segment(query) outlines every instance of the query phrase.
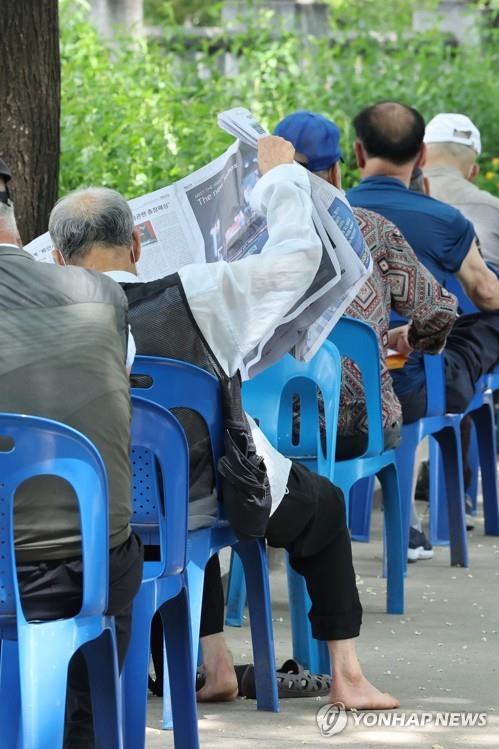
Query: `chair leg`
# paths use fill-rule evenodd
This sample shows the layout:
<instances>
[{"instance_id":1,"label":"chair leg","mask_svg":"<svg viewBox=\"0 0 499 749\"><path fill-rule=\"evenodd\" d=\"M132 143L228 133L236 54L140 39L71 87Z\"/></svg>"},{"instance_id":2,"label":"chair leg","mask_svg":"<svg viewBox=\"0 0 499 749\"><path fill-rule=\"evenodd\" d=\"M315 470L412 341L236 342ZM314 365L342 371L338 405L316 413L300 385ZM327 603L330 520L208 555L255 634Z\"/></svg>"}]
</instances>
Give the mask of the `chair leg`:
<instances>
[{"instance_id":1,"label":"chair leg","mask_svg":"<svg viewBox=\"0 0 499 749\"><path fill-rule=\"evenodd\" d=\"M351 487L349 503L350 505L349 524L352 540L360 542L369 542L370 538L371 519L374 493L374 477L367 477L357 482Z\"/></svg>"},{"instance_id":2,"label":"chair leg","mask_svg":"<svg viewBox=\"0 0 499 749\"><path fill-rule=\"evenodd\" d=\"M293 656L296 661L314 673L330 674L331 666L327 643L314 639L312 635L310 622L308 615L311 605L304 578L291 568L288 557L287 568L288 595L293 647Z\"/></svg>"},{"instance_id":3,"label":"chair leg","mask_svg":"<svg viewBox=\"0 0 499 749\"><path fill-rule=\"evenodd\" d=\"M277 684L275 673L275 659L267 559L264 541L253 541L251 542L239 542L233 547L241 558L245 572L252 639L257 699L257 709L279 712Z\"/></svg>"},{"instance_id":4,"label":"chair leg","mask_svg":"<svg viewBox=\"0 0 499 749\"><path fill-rule=\"evenodd\" d=\"M434 437L429 437L429 444L429 514L430 540L433 545L445 546L449 546L449 524L447 504L447 490L442 453L439 445L437 441Z\"/></svg>"},{"instance_id":5,"label":"chair leg","mask_svg":"<svg viewBox=\"0 0 499 749\"><path fill-rule=\"evenodd\" d=\"M464 505L464 486L460 429L459 425L455 428L447 427L434 435L441 448L444 468L448 509L450 543L451 565L468 567L468 552Z\"/></svg>"},{"instance_id":6,"label":"chair leg","mask_svg":"<svg viewBox=\"0 0 499 749\"><path fill-rule=\"evenodd\" d=\"M20 676L22 749L59 749L63 747L67 689L68 667L73 651L73 634L69 628L63 626L58 627L59 622L50 622L50 634L46 638L43 624L23 624L18 627ZM48 654L50 659L50 668L47 661Z\"/></svg>"},{"instance_id":7,"label":"chair leg","mask_svg":"<svg viewBox=\"0 0 499 749\"><path fill-rule=\"evenodd\" d=\"M497 449L495 429L495 417L493 401L491 397L490 402L471 414L476 427L481 470L485 533L489 535L499 535L499 503L497 481Z\"/></svg>"},{"instance_id":8,"label":"chair leg","mask_svg":"<svg viewBox=\"0 0 499 749\"><path fill-rule=\"evenodd\" d=\"M2 749L17 749L18 743L20 704L19 659L17 641L2 640L0 644L0 724Z\"/></svg>"},{"instance_id":9,"label":"chair leg","mask_svg":"<svg viewBox=\"0 0 499 749\"><path fill-rule=\"evenodd\" d=\"M386 535L387 579L387 612L394 614L401 614L404 610L404 569L407 556L406 548L403 541L402 520L399 485L396 464L390 464L381 470L378 475L383 491L384 512Z\"/></svg>"},{"instance_id":10,"label":"chair leg","mask_svg":"<svg viewBox=\"0 0 499 749\"><path fill-rule=\"evenodd\" d=\"M226 626L241 627L243 618L244 609L246 605L246 586L242 564L239 556L232 551L231 556L227 595L227 610L225 622Z\"/></svg>"},{"instance_id":11,"label":"chair leg","mask_svg":"<svg viewBox=\"0 0 499 749\"><path fill-rule=\"evenodd\" d=\"M409 531L411 510L411 506L413 499L414 477L416 451L418 444L417 434L415 430L416 425L411 424L404 427L402 433L402 441L399 446L395 451L397 464L400 496L400 502L402 522L404 559L404 570L407 570L407 551L409 543Z\"/></svg>"},{"instance_id":12,"label":"chair leg","mask_svg":"<svg viewBox=\"0 0 499 749\"><path fill-rule=\"evenodd\" d=\"M148 677L150 650L150 633L152 617L154 613L150 592L142 588L134 600L131 638L124 665L122 677L124 728L124 743L125 749L145 749L145 739L147 711Z\"/></svg>"},{"instance_id":13,"label":"chair leg","mask_svg":"<svg viewBox=\"0 0 499 749\"><path fill-rule=\"evenodd\" d=\"M163 623L165 642L170 683L175 685L170 694L171 698L174 726L174 743L175 749L199 749L194 671L195 667L193 657L190 617L189 597L186 587L178 595L164 604L160 610Z\"/></svg>"},{"instance_id":14,"label":"chair leg","mask_svg":"<svg viewBox=\"0 0 499 749\"><path fill-rule=\"evenodd\" d=\"M97 745L111 749L123 749L122 720L119 681L118 664L114 631L107 629L98 639L88 643L82 648L86 660L91 693L94 728Z\"/></svg>"}]
</instances>

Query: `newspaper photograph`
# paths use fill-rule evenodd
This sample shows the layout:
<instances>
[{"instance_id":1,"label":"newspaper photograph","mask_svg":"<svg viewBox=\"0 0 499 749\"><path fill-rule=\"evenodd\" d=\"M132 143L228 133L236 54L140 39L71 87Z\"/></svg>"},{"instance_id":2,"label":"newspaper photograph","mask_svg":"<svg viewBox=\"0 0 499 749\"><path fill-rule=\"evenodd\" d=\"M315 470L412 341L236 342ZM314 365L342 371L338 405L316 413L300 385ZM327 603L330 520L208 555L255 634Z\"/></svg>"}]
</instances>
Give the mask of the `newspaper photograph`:
<instances>
[{"instance_id":1,"label":"newspaper photograph","mask_svg":"<svg viewBox=\"0 0 499 749\"><path fill-rule=\"evenodd\" d=\"M247 109L236 108L219 114L218 124L237 139L225 152L205 166L175 183L129 201L136 227L140 232L142 251L137 267L138 276L141 281L150 281L178 271L182 266L193 263L234 262L261 252L268 240L266 219L252 210L249 197L259 177L256 145L259 138L266 134ZM247 379L273 363L290 350L300 359L306 360L312 357L355 295L370 271L371 258L365 247L362 236L345 196L331 185L309 173L312 188L313 220L323 246L322 259L315 278L305 294L246 358L242 376ZM26 248L36 259L45 262L54 262L52 244L48 233L32 241Z\"/></svg>"}]
</instances>

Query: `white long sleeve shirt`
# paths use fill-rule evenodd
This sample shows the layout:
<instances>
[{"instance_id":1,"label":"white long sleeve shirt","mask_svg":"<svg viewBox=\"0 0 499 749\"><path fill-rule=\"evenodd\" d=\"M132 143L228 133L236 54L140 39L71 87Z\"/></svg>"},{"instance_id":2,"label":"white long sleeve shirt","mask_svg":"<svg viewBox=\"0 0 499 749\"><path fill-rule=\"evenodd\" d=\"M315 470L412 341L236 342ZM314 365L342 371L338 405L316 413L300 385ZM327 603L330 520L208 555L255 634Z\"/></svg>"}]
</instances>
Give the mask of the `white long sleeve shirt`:
<instances>
[{"instance_id":1,"label":"white long sleeve shirt","mask_svg":"<svg viewBox=\"0 0 499 749\"><path fill-rule=\"evenodd\" d=\"M186 265L178 271L193 316L217 360L230 377L241 368L244 359L305 293L318 271L322 254L321 242L313 226L309 179L305 169L295 164L286 164L274 168L259 180L250 197L254 211L266 213L269 238L261 253L230 263L223 261L215 263ZM274 449L252 419L248 416L257 451L265 459L272 495L272 513L276 510L286 491L291 462ZM131 272L112 271L106 274L121 283L140 282Z\"/></svg>"}]
</instances>

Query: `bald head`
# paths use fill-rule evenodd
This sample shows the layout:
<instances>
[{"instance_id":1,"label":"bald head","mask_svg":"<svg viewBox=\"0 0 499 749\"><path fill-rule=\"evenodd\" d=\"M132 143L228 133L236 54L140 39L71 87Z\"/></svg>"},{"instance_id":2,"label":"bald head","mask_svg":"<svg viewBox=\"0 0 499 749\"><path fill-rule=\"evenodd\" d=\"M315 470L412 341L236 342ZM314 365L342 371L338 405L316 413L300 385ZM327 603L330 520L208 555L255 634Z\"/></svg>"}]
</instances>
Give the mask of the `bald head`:
<instances>
[{"instance_id":1,"label":"bald head","mask_svg":"<svg viewBox=\"0 0 499 749\"><path fill-rule=\"evenodd\" d=\"M391 162L396 165L405 165L416 161L420 153L423 142L425 127L424 119L416 109L397 102L389 101L383 101L362 110L355 118L353 122L357 137L368 157L381 159Z\"/></svg>"},{"instance_id":2,"label":"bald head","mask_svg":"<svg viewBox=\"0 0 499 749\"><path fill-rule=\"evenodd\" d=\"M98 250L102 253L130 249L132 245L132 236L134 228L132 213L125 199L116 191L106 188L91 187L75 191L58 201L51 213L49 224L49 230L53 244L67 263L82 265L89 254Z\"/></svg>"}]
</instances>

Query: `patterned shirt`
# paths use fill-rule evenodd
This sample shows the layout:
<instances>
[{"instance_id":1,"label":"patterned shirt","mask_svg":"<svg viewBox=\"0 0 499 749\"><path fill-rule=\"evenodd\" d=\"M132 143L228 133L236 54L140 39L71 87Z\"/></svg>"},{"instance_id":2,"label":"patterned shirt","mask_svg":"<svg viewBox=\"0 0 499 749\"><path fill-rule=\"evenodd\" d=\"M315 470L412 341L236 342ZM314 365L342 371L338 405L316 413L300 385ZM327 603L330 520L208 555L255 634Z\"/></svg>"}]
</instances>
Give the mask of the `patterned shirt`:
<instances>
[{"instance_id":1,"label":"patterned shirt","mask_svg":"<svg viewBox=\"0 0 499 749\"><path fill-rule=\"evenodd\" d=\"M391 309L410 320L409 343L416 350L430 354L439 352L443 346L456 318L457 302L454 296L439 284L428 270L418 260L415 254L399 230L389 221L379 215L360 207L353 210L373 259L373 272L345 314L368 323L376 330L380 344L383 411L383 423L386 428L401 422L401 407L393 389L391 377L385 365ZM367 418L361 372L350 359L343 359L342 384L338 430L339 434L351 435L367 431Z\"/></svg>"}]
</instances>

